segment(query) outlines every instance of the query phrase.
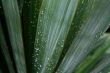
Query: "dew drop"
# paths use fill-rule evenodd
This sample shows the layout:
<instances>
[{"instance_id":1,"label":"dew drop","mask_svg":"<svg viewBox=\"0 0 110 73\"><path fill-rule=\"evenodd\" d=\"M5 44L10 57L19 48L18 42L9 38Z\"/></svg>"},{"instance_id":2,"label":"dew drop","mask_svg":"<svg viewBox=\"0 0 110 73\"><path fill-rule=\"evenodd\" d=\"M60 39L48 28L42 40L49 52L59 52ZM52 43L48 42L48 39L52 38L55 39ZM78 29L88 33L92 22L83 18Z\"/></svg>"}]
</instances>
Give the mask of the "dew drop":
<instances>
[{"instance_id":1,"label":"dew drop","mask_svg":"<svg viewBox=\"0 0 110 73\"><path fill-rule=\"evenodd\" d=\"M84 2L84 0L82 0L82 5Z\"/></svg>"},{"instance_id":2,"label":"dew drop","mask_svg":"<svg viewBox=\"0 0 110 73\"><path fill-rule=\"evenodd\" d=\"M39 22L42 22L42 20L39 20Z\"/></svg>"},{"instance_id":3,"label":"dew drop","mask_svg":"<svg viewBox=\"0 0 110 73\"><path fill-rule=\"evenodd\" d=\"M36 57L35 62L37 62L38 61Z\"/></svg>"},{"instance_id":4,"label":"dew drop","mask_svg":"<svg viewBox=\"0 0 110 73\"><path fill-rule=\"evenodd\" d=\"M38 66L41 67L41 65Z\"/></svg>"},{"instance_id":5,"label":"dew drop","mask_svg":"<svg viewBox=\"0 0 110 73\"><path fill-rule=\"evenodd\" d=\"M40 33L41 32L38 32L38 36Z\"/></svg>"},{"instance_id":6,"label":"dew drop","mask_svg":"<svg viewBox=\"0 0 110 73\"><path fill-rule=\"evenodd\" d=\"M63 47L63 45L60 46Z\"/></svg>"},{"instance_id":7,"label":"dew drop","mask_svg":"<svg viewBox=\"0 0 110 73\"><path fill-rule=\"evenodd\" d=\"M44 11L40 11L42 12L39 14L43 15L44 13Z\"/></svg>"},{"instance_id":8,"label":"dew drop","mask_svg":"<svg viewBox=\"0 0 110 73\"><path fill-rule=\"evenodd\" d=\"M35 54L38 56L40 54Z\"/></svg>"},{"instance_id":9,"label":"dew drop","mask_svg":"<svg viewBox=\"0 0 110 73\"><path fill-rule=\"evenodd\" d=\"M39 39L36 39L37 44L39 41Z\"/></svg>"},{"instance_id":10,"label":"dew drop","mask_svg":"<svg viewBox=\"0 0 110 73\"><path fill-rule=\"evenodd\" d=\"M48 60L50 59L48 58L47 58Z\"/></svg>"}]
</instances>

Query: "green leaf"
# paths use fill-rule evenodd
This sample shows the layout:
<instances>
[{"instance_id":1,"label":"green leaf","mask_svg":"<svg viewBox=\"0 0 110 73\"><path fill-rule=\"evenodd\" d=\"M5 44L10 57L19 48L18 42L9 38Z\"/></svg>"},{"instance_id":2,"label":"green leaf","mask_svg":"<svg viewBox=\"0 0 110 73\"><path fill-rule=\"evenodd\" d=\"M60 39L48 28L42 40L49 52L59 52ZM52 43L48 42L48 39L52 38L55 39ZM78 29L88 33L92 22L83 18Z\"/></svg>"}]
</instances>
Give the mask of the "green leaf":
<instances>
[{"instance_id":1,"label":"green leaf","mask_svg":"<svg viewBox=\"0 0 110 73\"><path fill-rule=\"evenodd\" d=\"M99 72L102 72L103 73L102 70L107 67L110 66L110 54L106 54L102 60L98 63L98 65L91 71L91 73L99 73ZM110 41L110 40L109 40ZM110 42L109 43L110 43ZM109 45L110 46L110 45Z\"/></svg>"},{"instance_id":2,"label":"green leaf","mask_svg":"<svg viewBox=\"0 0 110 73\"><path fill-rule=\"evenodd\" d=\"M21 14L22 12L24 0L17 0L18 2L19 10Z\"/></svg>"},{"instance_id":3,"label":"green leaf","mask_svg":"<svg viewBox=\"0 0 110 73\"><path fill-rule=\"evenodd\" d=\"M104 36L100 39L100 41L97 42L97 44L95 45L96 46L95 49L84 59L84 61L82 61L78 66L78 67L76 67L76 69L75 69L74 73L88 73L96 64L98 61L100 61L101 58L102 58L102 57L105 54L105 51L110 47L110 35L109 34L104 34ZM93 73L98 73L98 72L93 72ZM100 42L102 42L101 44ZM98 43L99 45L97 45ZM105 41L102 41L105 40ZM99 43L100 43L100 44Z\"/></svg>"},{"instance_id":4,"label":"green leaf","mask_svg":"<svg viewBox=\"0 0 110 73\"><path fill-rule=\"evenodd\" d=\"M5 37L1 26L2 25L0 20L0 43L1 49L5 58L6 62L7 65L10 73L15 73L14 69L11 58L9 52L8 47L6 43Z\"/></svg>"},{"instance_id":5,"label":"green leaf","mask_svg":"<svg viewBox=\"0 0 110 73\"><path fill-rule=\"evenodd\" d=\"M22 23L23 31L23 38L25 50L26 59L27 71L28 73L32 73L32 65L31 67L32 63L32 55L34 46L36 31L38 19L39 11L42 1L43 0L24 0L23 8L22 15L22 19L23 17L22 21L23 25Z\"/></svg>"},{"instance_id":6,"label":"green leaf","mask_svg":"<svg viewBox=\"0 0 110 73\"><path fill-rule=\"evenodd\" d=\"M7 66L7 63L4 56L2 51L1 50L1 44L0 47L0 68L3 73L9 73L9 70Z\"/></svg>"},{"instance_id":7,"label":"green leaf","mask_svg":"<svg viewBox=\"0 0 110 73\"><path fill-rule=\"evenodd\" d=\"M9 36L12 48L13 53L14 55L14 59L16 64L17 70L18 73L26 73L25 60L24 55L24 51L22 37L21 25L19 11L18 7L17 0L10 0L12 1L8 0L2 0L2 4L3 6L4 12L6 19L7 26L8 28Z\"/></svg>"},{"instance_id":8,"label":"green leaf","mask_svg":"<svg viewBox=\"0 0 110 73\"><path fill-rule=\"evenodd\" d=\"M109 61L109 58L110 58L110 48L106 52L105 55L103 56L103 59L101 60L101 62L98 63L98 65L93 69L97 71L97 69L96 68L98 68L98 70L100 70L100 72L102 72L102 73L109 73L110 72L110 61ZM104 61L104 59L107 60L105 62L103 62ZM109 64L107 64L107 61ZM102 63L103 62L103 63ZM104 66L103 66L104 65Z\"/></svg>"},{"instance_id":9,"label":"green leaf","mask_svg":"<svg viewBox=\"0 0 110 73\"><path fill-rule=\"evenodd\" d=\"M89 13L87 18L89 19L83 21L85 22L80 25L82 25L77 35L71 45L62 62L59 67L57 71L58 73L62 72L63 73L71 73L79 63L92 49L91 49L95 44L96 42L99 38L102 33L105 32L110 25L109 22L110 24L110 18L109 14L110 12L110 8L109 10L110 4L109 6L110 1L106 0L91 0L92 4L92 8L90 13ZM89 1L90 3L90 0Z\"/></svg>"},{"instance_id":10,"label":"green leaf","mask_svg":"<svg viewBox=\"0 0 110 73\"><path fill-rule=\"evenodd\" d=\"M69 48L72 43L72 42L78 33L81 28L81 26L85 25L81 23L83 23L86 22L84 21L88 19L88 14L90 13L92 6L92 2L94 1L85 0L81 0L83 1L79 1L75 14L75 15L72 22L71 26L69 30L68 35L65 42L64 47L64 48L60 57L60 59L56 67L55 71L56 71L58 67L62 61L62 60L64 57Z\"/></svg>"},{"instance_id":11,"label":"green leaf","mask_svg":"<svg viewBox=\"0 0 110 73\"><path fill-rule=\"evenodd\" d=\"M0 69L0 73L2 73L1 67Z\"/></svg>"},{"instance_id":12,"label":"green leaf","mask_svg":"<svg viewBox=\"0 0 110 73\"><path fill-rule=\"evenodd\" d=\"M108 53L110 54L110 48L105 52Z\"/></svg>"},{"instance_id":13,"label":"green leaf","mask_svg":"<svg viewBox=\"0 0 110 73\"><path fill-rule=\"evenodd\" d=\"M110 71L110 66L105 67L101 72L104 73L109 73Z\"/></svg>"},{"instance_id":14,"label":"green leaf","mask_svg":"<svg viewBox=\"0 0 110 73\"><path fill-rule=\"evenodd\" d=\"M36 34L35 45L33 57L33 71L32 73L38 72L41 73L49 73L53 72L54 69L58 61L59 57L60 56L63 49L65 38L66 40L67 34L68 32L72 22L73 18L75 14L75 11L77 7L79 1L77 0L43 0L40 11L39 16L37 27Z\"/></svg>"}]
</instances>

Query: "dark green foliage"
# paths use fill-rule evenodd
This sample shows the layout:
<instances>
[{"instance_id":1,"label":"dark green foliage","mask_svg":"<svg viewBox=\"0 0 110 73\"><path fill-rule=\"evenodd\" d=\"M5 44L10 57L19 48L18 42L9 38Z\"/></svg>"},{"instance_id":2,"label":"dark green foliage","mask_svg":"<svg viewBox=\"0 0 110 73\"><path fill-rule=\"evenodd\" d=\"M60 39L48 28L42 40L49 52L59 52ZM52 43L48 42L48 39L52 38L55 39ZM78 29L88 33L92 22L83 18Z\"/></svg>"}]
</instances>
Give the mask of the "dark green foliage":
<instances>
[{"instance_id":1,"label":"dark green foliage","mask_svg":"<svg viewBox=\"0 0 110 73\"><path fill-rule=\"evenodd\" d=\"M106 58L106 54L109 55L110 53L109 49L110 47L110 33L106 34L105 31L109 28L110 24L110 0L1 0L0 3L0 72L7 73L91 73L89 72L97 73L99 72L106 73L110 71L109 59Z\"/></svg>"}]
</instances>

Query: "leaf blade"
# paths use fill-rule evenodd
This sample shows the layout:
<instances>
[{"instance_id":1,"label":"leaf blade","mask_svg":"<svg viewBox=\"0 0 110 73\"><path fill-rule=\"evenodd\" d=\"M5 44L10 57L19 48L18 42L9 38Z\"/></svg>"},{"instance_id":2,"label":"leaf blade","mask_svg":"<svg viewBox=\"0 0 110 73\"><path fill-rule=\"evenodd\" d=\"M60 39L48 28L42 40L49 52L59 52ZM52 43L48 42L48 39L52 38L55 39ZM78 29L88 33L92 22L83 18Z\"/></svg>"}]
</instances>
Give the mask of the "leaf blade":
<instances>
[{"instance_id":1,"label":"leaf blade","mask_svg":"<svg viewBox=\"0 0 110 73\"><path fill-rule=\"evenodd\" d=\"M6 43L6 42L3 31L1 25L1 20L0 22L0 43L1 49L5 58L8 68L10 73L15 73L14 69L11 58L9 52L8 47Z\"/></svg>"},{"instance_id":2,"label":"leaf blade","mask_svg":"<svg viewBox=\"0 0 110 73\"><path fill-rule=\"evenodd\" d=\"M9 36L13 52L14 56L15 64L16 62L17 72L20 73L26 73L26 69L25 65L24 54L23 44L22 37L21 25L19 11L17 3L17 0L12 0L10 1L6 0L2 0L2 4L3 6L4 12L6 19L8 29L9 33Z\"/></svg>"},{"instance_id":3,"label":"leaf blade","mask_svg":"<svg viewBox=\"0 0 110 73\"><path fill-rule=\"evenodd\" d=\"M86 20L85 25L81 27L80 31L73 42L68 51L62 62L59 67L58 72L59 73L61 72L59 71L66 73L71 73L79 62L87 55L88 51L90 51L90 49L88 49L91 45L91 48L93 44L94 46L94 44L103 32L105 32L109 26L109 18L110 20L109 15L110 9L107 8L109 7L105 5L108 5L108 1L109 3L110 1L104 0L106 1L101 1L97 0L97 1L94 0L93 2L93 6L89 16L88 15L88 20ZM103 9L102 11L102 8L105 8L105 10ZM97 4L98 2L98 6Z\"/></svg>"},{"instance_id":4,"label":"leaf blade","mask_svg":"<svg viewBox=\"0 0 110 73\"><path fill-rule=\"evenodd\" d=\"M37 72L43 73L46 72L44 73L49 73L53 72L55 66L59 58L59 56L63 48L63 44L65 40L64 39L66 38L67 34L68 31L70 26L75 13L76 8L78 3L78 1L72 0L69 1L65 0L66 1L62 0L52 0L54 1L48 0L43 0L42 6L40 11L38 23L36 35L34 54L33 53L34 58L33 56L33 62L34 64L32 65L35 65L35 70L37 67ZM37 63L37 58L39 59ZM37 55L39 54L39 56L35 56ZM40 52L37 52L35 51L39 51ZM48 67L48 69L45 68ZM52 61L52 65L51 63ZM73 7L75 8L72 8ZM58 55L55 55L56 54Z\"/></svg>"}]
</instances>

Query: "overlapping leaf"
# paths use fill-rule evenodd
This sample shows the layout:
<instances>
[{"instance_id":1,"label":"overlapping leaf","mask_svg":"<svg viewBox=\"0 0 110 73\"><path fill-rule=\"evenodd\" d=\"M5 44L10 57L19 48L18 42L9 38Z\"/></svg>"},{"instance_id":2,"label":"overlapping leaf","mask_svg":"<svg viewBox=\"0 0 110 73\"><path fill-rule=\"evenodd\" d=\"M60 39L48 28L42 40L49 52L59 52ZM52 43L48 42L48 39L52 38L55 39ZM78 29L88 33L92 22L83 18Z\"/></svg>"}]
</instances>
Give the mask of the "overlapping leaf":
<instances>
[{"instance_id":1,"label":"overlapping leaf","mask_svg":"<svg viewBox=\"0 0 110 73\"><path fill-rule=\"evenodd\" d=\"M8 0L2 0L2 1L4 12L6 19L8 29L9 35L10 40L14 56L15 64L16 62L17 72L20 73L26 73L25 60L24 55L24 51L22 39L21 23L20 20L19 11L18 7L17 0L10 0L12 1Z\"/></svg>"},{"instance_id":2,"label":"overlapping leaf","mask_svg":"<svg viewBox=\"0 0 110 73\"><path fill-rule=\"evenodd\" d=\"M22 21L23 25L22 23L23 31L23 36L25 51L26 59L27 69L28 73L31 73L32 71L32 66L31 68L32 62L32 55L34 46L36 31L38 19L39 10L42 2L42 0L24 0L23 8L22 15Z\"/></svg>"},{"instance_id":3,"label":"overlapping leaf","mask_svg":"<svg viewBox=\"0 0 110 73\"><path fill-rule=\"evenodd\" d=\"M74 73L79 73L83 72L84 73L88 73L97 63L98 62L99 62L105 53L106 51L110 46L110 38L109 40L110 36L109 34L104 34L104 36L100 39L101 40L97 42L95 46L96 46L94 50L84 59L85 60L81 62L78 66L77 68L76 66ZM103 40L104 40L104 41L103 42ZM100 44L100 42L101 42L101 43ZM97 45L98 44L100 45ZM96 68L96 70L97 70L97 69ZM93 73L94 73L94 72L93 71Z\"/></svg>"},{"instance_id":4,"label":"overlapping leaf","mask_svg":"<svg viewBox=\"0 0 110 73\"><path fill-rule=\"evenodd\" d=\"M98 63L98 65L90 72L93 73L97 73L101 72L104 73L104 69L107 69L108 66L109 68L110 64L110 54L106 54L102 60L102 61ZM108 71L108 72L109 72L110 71ZM107 71L107 70L106 70L106 71Z\"/></svg>"},{"instance_id":5,"label":"overlapping leaf","mask_svg":"<svg viewBox=\"0 0 110 73\"><path fill-rule=\"evenodd\" d=\"M78 2L78 0L43 0L39 15L38 23L36 32L35 47L33 57L33 66L34 72L32 73L36 72L43 73L49 73L53 72L54 69L57 63L62 50L63 50L64 42L67 36L67 34L71 25L73 17L74 17L76 8L77 8Z\"/></svg>"},{"instance_id":6,"label":"overlapping leaf","mask_svg":"<svg viewBox=\"0 0 110 73\"><path fill-rule=\"evenodd\" d=\"M93 56L88 59L92 59L87 64L83 63L85 65L78 67L78 71L76 71L75 72L78 73L85 72L85 69L90 70L88 66L92 64L96 64L96 61L100 59L97 57L101 57L106 49L107 49L109 44L105 43L98 49L96 49L95 44L100 41L100 36L105 32L110 25L110 15L109 17L110 9L110 0L19 0L17 4L17 0L2 0L3 7L7 24L10 42L11 42L11 46L13 51L14 58L18 73L26 73L24 50L25 50L26 61L27 67L27 72L30 73L56 73L54 72L61 73L73 73L76 67L76 70L78 65L87 56L91 51L95 51ZM7 59L8 52L7 47L4 36L2 32L0 27L0 34L3 36L0 36L0 43L3 45L1 46L5 57L6 57L6 61L9 62L11 60L7 61L9 57ZM22 12L22 28L21 27L21 23L19 11ZM100 64L96 69L96 71L94 68L94 72L99 72L100 67ZM96 45L98 45L102 44L105 40L101 40L102 41ZM9 67L10 64L10 72L12 68L10 63L7 63ZM22 31L21 29L23 29L23 41L22 40ZM103 68L107 66L108 65L104 66L103 64ZM109 39L107 39L107 42L109 42ZM23 46L23 42L24 40L24 48ZM5 48L3 51L3 47ZM108 64L108 59L107 62ZM82 67L84 68L79 68Z\"/></svg>"},{"instance_id":7,"label":"overlapping leaf","mask_svg":"<svg viewBox=\"0 0 110 73\"><path fill-rule=\"evenodd\" d=\"M11 58L10 56L8 47L6 43L5 38L1 25L1 20L0 23L0 43L1 49L5 58L8 68L10 73L15 73L14 69Z\"/></svg>"},{"instance_id":8,"label":"overlapping leaf","mask_svg":"<svg viewBox=\"0 0 110 73\"><path fill-rule=\"evenodd\" d=\"M109 26L110 16L109 17L110 9L109 10L110 4L109 6L110 1L108 0L101 0L103 1L97 0L93 0L91 1L92 3L92 8L90 14L89 13L87 18L89 18L83 22L86 22L81 25L83 25L77 35L72 43L72 45L70 47L63 60L59 67L60 68L56 71L59 73L71 73L78 64L92 49L89 48L92 48L95 44L95 43L102 33L106 31L106 30Z\"/></svg>"}]
</instances>

